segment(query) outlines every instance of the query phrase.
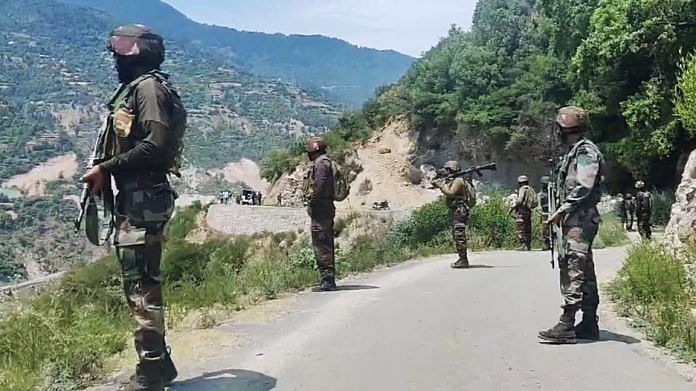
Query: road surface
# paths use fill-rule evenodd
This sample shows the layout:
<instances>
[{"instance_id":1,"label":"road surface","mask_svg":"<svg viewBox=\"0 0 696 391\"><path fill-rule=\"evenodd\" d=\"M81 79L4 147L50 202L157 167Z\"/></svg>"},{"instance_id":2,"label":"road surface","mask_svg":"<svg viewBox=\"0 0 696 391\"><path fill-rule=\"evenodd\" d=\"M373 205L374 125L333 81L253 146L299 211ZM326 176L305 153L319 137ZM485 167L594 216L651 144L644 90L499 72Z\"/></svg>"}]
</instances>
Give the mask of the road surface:
<instances>
[{"instance_id":1,"label":"road surface","mask_svg":"<svg viewBox=\"0 0 696 391\"><path fill-rule=\"evenodd\" d=\"M696 390L696 385L687 380L691 367L673 363L627 328L624 322L612 316L605 301L602 306L602 341L560 346L539 344L536 333L554 324L560 314L557 271L552 271L543 253L494 252L471 256L475 268L468 270L450 270L449 265L454 256L446 256L411 262L344 281L344 290L330 293L303 293L267 303L240 313L235 319L215 329L175 334L170 342L182 376L170 389L177 391L240 390L249 391L286 390L310 391L405 390L536 390L611 391ZM596 252L600 280L608 280L619 268L625 249L610 249ZM113 390L113 386L99 389Z\"/></svg>"}]
</instances>

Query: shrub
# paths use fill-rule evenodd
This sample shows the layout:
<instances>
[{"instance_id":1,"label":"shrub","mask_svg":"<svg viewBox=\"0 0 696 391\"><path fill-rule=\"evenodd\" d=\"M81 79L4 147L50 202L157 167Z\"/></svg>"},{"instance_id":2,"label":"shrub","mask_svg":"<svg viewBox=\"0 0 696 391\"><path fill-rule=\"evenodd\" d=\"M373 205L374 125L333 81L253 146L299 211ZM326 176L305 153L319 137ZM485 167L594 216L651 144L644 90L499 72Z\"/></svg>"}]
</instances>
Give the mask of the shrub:
<instances>
[{"instance_id":1,"label":"shrub","mask_svg":"<svg viewBox=\"0 0 696 391\"><path fill-rule=\"evenodd\" d=\"M645 323L647 334L659 345L673 348L690 360L696 359L696 320L690 310L694 304L693 282L688 278L683 262L686 258L669 250L662 245L650 242L644 242L631 249L624 265L610 288L610 292L619 305L623 315L635 316Z\"/></svg>"},{"instance_id":2,"label":"shrub","mask_svg":"<svg viewBox=\"0 0 696 391\"><path fill-rule=\"evenodd\" d=\"M664 226L668 224L671 216L671 209L675 201L676 201L674 192L668 191L657 191L655 190L651 192L653 204L652 217L652 223L656 225Z\"/></svg>"},{"instance_id":3,"label":"shrub","mask_svg":"<svg viewBox=\"0 0 696 391\"><path fill-rule=\"evenodd\" d=\"M630 242L627 235L618 218L612 213L609 213L602 215L602 221L600 225L599 230L594 242L593 247L597 249L616 246L624 245Z\"/></svg>"}]
</instances>

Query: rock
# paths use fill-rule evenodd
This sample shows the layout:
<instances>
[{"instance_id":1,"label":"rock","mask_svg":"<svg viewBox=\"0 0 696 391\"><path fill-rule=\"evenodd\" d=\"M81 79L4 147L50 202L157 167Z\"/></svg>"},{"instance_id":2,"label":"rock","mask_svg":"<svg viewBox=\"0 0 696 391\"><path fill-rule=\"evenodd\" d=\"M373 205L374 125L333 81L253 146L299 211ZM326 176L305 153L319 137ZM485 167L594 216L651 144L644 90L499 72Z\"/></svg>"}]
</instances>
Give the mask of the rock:
<instances>
[{"instance_id":1,"label":"rock","mask_svg":"<svg viewBox=\"0 0 696 391\"><path fill-rule=\"evenodd\" d=\"M386 147L381 147L378 149L378 153L381 154L388 154L392 152L390 148Z\"/></svg>"},{"instance_id":2,"label":"rock","mask_svg":"<svg viewBox=\"0 0 696 391\"><path fill-rule=\"evenodd\" d=\"M681 182L676 193L676 201L672 208L670 221L665 231L664 240L667 243L677 248L684 247L689 240L694 239L696 231L696 151L692 151L689 157L685 167Z\"/></svg>"},{"instance_id":3,"label":"rock","mask_svg":"<svg viewBox=\"0 0 696 391\"><path fill-rule=\"evenodd\" d=\"M405 175L410 184L416 185L421 184L422 181L424 176L422 171L415 167L409 164L404 167L404 169Z\"/></svg>"}]
</instances>

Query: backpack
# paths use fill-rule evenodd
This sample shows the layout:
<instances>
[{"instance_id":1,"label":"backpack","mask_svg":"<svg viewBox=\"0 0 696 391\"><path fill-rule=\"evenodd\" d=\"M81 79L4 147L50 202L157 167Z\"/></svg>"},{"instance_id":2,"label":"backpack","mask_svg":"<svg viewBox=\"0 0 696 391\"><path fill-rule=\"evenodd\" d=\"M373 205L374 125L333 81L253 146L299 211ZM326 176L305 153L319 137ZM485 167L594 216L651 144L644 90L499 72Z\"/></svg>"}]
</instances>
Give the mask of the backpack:
<instances>
[{"instance_id":1,"label":"backpack","mask_svg":"<svg viewBox=\"0 0 696 391\"><path fill-rule=\"evenodd\" d=\"M340 166L335 161L331 160L331 165L333 177L333 200L339 202L343 201L349 196L350 192L350 185L346 177L343 173Z\"/></svg>"}]
</instances>

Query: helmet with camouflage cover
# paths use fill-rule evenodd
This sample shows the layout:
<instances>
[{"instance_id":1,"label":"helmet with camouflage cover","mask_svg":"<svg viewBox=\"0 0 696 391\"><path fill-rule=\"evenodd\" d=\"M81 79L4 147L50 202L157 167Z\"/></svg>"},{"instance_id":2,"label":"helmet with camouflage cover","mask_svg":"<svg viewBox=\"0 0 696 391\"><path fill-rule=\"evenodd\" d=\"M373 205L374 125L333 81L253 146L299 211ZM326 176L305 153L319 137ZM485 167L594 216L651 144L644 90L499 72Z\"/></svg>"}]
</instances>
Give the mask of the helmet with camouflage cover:
<instances>
[{"instance_id":1,"label":"helmet with camouflage cover","mask_svg":"<svg viewBox=\"0 0 696 391\"><path fill-rule=\"evenodd\" d=\"M550 182L550 177L548 176L542 176L540 179L541 183L545 185L548 185Z\"/></svg>"},{"instance_id":2,"label":"helmet with camouflage cover","mask_svg":"<svg viewBox=\"0 0 696 391\"><path fill-rule=\"evenodd\" d=\"M527 183L529 182L529 178L525 175L521 175L517 178L517 182L520 183Z\"/></svg>"},{"instance_id":3,"label":"helmet with camouflage cover","mask_svg":"<svg viewBox=\"0 0 696 391\"><path fill-rule=\"evenodd\" d=\"M575 106L568 106L561 108L558 112L556 122L561 129L570 130L576 130L581 131L585 130L587 123L587 116L585 110L579 107Z\"/></svg>"},{"instance_id":4,"label":"helmet with camouflage cover","mask_svg":"<svg viewBox=\"0 0 696 391\"><path fill-rule=\"evenodd\" d=\"M645 187L645 183L642 181L637 181L635 184L635 188L638 189L643 189Z\"/></svg>"},{"instance_id":5,"label":"helmet with camouflage cover","mask_svg":"<svg viewBox=\"0 0 696 391\"><path fill-rule=\"evenodd\" d=\"M307 140L306 144L306 148L305 150L307 153L326 152L327 146L325 141L320 137L312 137Z\"/></svg>"},{"instance_id":6,"label":"helmet with camouflage cover","mask_svg":"<svg viewBox=\"0 0 696 391\"><path fill-rule=\"evenodd\" d=\"M142 61L158 67L164 62L165 56L165 48L163 39L160 35L153 33L149 27L138 24L126 25L117 27L110 33L107 45L108 50L116 55Z\"/></svg>"},{"instance_id":7,"label":"helmet with camouflage cover","mask_svg":"<svg viewBox=\"0 0 696 391\"><path fill-rule=\"evenodd\" d=\"M444 164L443 168L450 170L453 172L457 172L461 171L461 166L459 162L457 161L449 161Z\"/></svg>"}]
</instances>

